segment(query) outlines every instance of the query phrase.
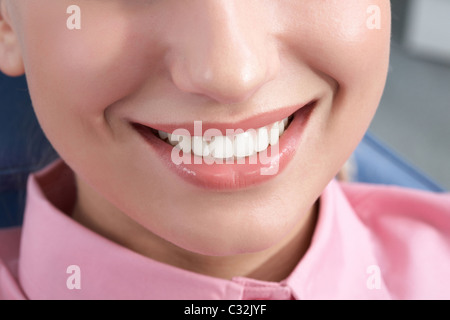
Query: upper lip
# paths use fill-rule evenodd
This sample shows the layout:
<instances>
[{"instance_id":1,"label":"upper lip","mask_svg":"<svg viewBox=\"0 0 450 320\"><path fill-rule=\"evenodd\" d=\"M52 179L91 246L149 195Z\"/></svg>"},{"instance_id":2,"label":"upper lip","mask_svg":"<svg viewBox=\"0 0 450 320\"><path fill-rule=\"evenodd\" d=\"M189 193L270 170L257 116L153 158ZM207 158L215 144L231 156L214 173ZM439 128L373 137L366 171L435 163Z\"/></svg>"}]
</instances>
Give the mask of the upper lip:
<instances>
[{"instance_id":1,"label":"upper lip","mask_svg":"<svg viewBox=\"0 0 450 320\"><path fill-rule=\"evenodd\" d=\"M226 135L227 130L234 130L241 129L245 131L249 129L255 129L263 127L284 119L287 118L302 108L315 102L315 100L309 101L311 102L293 105L255 115L237 122L212 122L204 121L200 119L195 121L201 121L202 127L202 135L209 129L214 129L222 131L222 135ZM135 123L149 127L153 129L171 133L178 129L184 129L189 131L190 135L194 137L194 121L190 122L178 123L169 123L165 124L159 123L154 123L138 121L129 121ZM195 133L199 134L196 130Z\"/></svg>"}]
</instances>

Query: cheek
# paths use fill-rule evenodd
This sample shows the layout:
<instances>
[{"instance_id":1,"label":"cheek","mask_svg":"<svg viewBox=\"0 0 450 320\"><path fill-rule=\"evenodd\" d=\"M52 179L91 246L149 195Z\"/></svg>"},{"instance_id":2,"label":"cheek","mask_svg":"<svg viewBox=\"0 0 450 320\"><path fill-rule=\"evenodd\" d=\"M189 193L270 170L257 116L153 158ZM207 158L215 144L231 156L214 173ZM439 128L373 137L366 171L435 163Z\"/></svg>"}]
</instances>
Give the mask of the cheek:
<instances>
[{"instance_id":1,"label":"cheek","mask_svg":"<svg viewBox=\"0 0 450 320\"><path fill-rule=\"evenodd\" d=\"M322 130L334 136L350 136L355 138L342 145L346 148L340 153L347 155L354 148L368 126L379 103L384 87L388 69L390 42L390 2L386 0L362 0L340 1L327 0L319 1L308 0L305 2L293 4L294 8L288 11L284 11L281 16L288 17L285 24L288 28L283 30L283 39L288 47L287 54L294 55L321 77L329 79L337 88L335 92L333 107L323 121Z\"/></svg>"},{"instance_id":2,"label":"cheek","mask_svg":"<svg viewBox=\"0 0 450 320\"><path fill-rule=\"evenodd\" d=\"M112 0L107 5L104 1L94 2L80 2L81 14L81 30L69 30L65 24L70 15L66 13L67 6L71 5L70 1L39 0L39 4L31 1L23 10L24 32L24 60L30 92L37 115L45 131L51 138L69 130L76 130L82 128L94 128L104 121L104 112L107 107L138 88L154 66L150 63L143 65L142 61L157 61L158 51L154 49L151 53L143 48L154 47L155 38L139 36L138 32L142 32L138 22L134 22L119 5L119 1ZM62 119L71 119L71 128L67 122L61 132Z\"/></svg>"},{"instance_id":3,"label":"cheek","mask_svg":"<svg viewBox=\"0 0 450 320\"><path fill-rule=\"evenodd\" d=\"M321 61L319 67L336 80L339 86L334 97L335 101L326 125L330 134L324 138L333 145L328 151L343 156L336 157L341 165L356 147L369 125L379 104L385 85L388 69L390 45L390 14L389 1L381 0L378 1L356 1L346 2L349 8L342 8L333 15L333 20L328 24L324 24L322 28L328 27L331 33L327 36L322 30L323 38L327 40L326 51L322 58L328 61ZM373 19L378 20L379 26L372 27ZM374 7L378 11L367 10Z\"/></svg>"},{"instance_id":4,"label":"cheek","mask_svg":"<svg viewBox=\"0 0 450 320\"><path fill-rule=\"evenodd\" d=\"M311 66L324 73L336 80L341 88L358 85L369 82L362 79L375 78L370 84L372 85L376 83L383 85L386 74L389 54L390 32L390 14L389 1L385 0L369 1L359 0L334 3L337 1L325 1L328 5L316 2L309 7L306 14L310 16L307 27L302 32L301 36L305 40L296 42L306 47L303 51L305 58ZM379 28L371 28L373 20L379 21ZM372 7L380 10L374 13Z\"/></svg>"},{"instance_id":5,"label":"cheek","mask_svg":"<svg viewBox=\"0 0 450 320\"><path fill-rule=\"evenodd\" d=\"M325 72L336 80L339 86L335 98L335 106L331 114L334 119L330 119L328 125L337 127L345 134L341 136L354 136L359 138L367 128L379 104L385 85L388 69L390 46L390 14L389 1L380 0L378 1L358 1L346 2L349 8L340 8L333 16L333 20L328 24L323 25L323 29L328 26L331 35L322 34L327 41L326 53L322 59L327 59L320 66ZM355 143L360 141L356 138L352 147L356 147Z\"/></svg>"},{"instance_id":6,"label":"cheek","mask_svg":"<svg viewBox=\"0 0 450 320\"><path fill-rule=\"evenodd\" d=\"M356 147L367 129L379 103L385 84L388 69L390 40L390 15L389 0L367 1L363 0L341 1L317 1L309 0L302 4L305 9L290 10L297 13L290 18L289 30L285 34L289 47L288 54L293 54L321 77L329 80L336 88L329 109L324 110L317 133L311 139L311 149L321 156L321 162L310 172L324 172L323 168L327 167L327 174L331 175L337 172ZM373 16L373 12L368 10L374 4L380 9L378 17ZM370 28L373 18L379 19L380 28Z\"/></svg>"}]
</instances>

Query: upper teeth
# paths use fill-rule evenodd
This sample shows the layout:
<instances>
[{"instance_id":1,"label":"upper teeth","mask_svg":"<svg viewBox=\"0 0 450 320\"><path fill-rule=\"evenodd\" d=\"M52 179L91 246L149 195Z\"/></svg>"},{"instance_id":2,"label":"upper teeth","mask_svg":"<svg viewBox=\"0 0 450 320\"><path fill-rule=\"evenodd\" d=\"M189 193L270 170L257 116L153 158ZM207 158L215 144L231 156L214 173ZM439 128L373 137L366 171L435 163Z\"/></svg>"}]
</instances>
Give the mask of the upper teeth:
<instances>
[{"instance_id":1,"label":"upper teeth","mask_svg":"<svg viewBox=\"0 0 450 320\"><path fill-rule=\"evenodd\" d=\"M203 136L188 136L171 134L163 131L158 131L159 137L164 140L167 139L170 144L179 148L185 153L191 152L200 157L206 157L211 156L214 158L226 159L234 157L239 158L250 156L267 149L271 145L275 145L279 142L279 138L285 130L288 124L288 117L268 126L257 129L250 129L245 132L231 136L213 136L208 139Z\"/></svg>"}]
</instances>

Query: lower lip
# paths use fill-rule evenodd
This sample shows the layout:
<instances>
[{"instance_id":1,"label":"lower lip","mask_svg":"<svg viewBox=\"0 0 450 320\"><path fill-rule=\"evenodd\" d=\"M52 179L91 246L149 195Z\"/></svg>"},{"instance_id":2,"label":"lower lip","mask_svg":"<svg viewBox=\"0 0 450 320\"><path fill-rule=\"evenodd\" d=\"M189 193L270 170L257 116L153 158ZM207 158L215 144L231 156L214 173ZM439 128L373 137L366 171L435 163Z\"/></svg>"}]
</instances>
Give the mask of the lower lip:
<instances>
[{"instance_id":1,"label":"lower lip","mask_svg":"<svg viewBox=\"0 0 450 320\"><path fill-rule=\"evenodd\" d=\"M261 159L259 154L254 155L254 159L245 158L245 163L238 162L228 163L224 158L223 163L211 162L206 163L203 159L191 154L182 157L185 161L177 165L172 160L172 151L174 147L155 136L151 129L147 130L138 129L138 127L132 126L145 140L146 142L167 166L173 172L186 181L198 187L220 191L241 189L256 185L261 184L279 175L283 171L293 158L302 136L302 134L314 109L316 102L312 102L296 111L293 119L289 126L280 138L278 146L279 151L272 154L272 145L264 152L264 160Z\"/></svg>"}]
</instances>

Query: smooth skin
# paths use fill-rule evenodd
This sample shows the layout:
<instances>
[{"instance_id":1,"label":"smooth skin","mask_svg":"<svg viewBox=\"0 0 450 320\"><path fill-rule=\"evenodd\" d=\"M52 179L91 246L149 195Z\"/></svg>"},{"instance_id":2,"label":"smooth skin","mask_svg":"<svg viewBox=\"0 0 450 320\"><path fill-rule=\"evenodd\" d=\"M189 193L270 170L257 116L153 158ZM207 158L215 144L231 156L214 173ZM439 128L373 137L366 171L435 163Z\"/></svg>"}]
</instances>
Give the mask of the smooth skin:
<instances>
[{"instance_id":1,"label":"smooth skin","mask_svg":"<svg viewBox=\"0 0 450 320\"><path fill-rule=\"evenodd\" d=\"M234 276L246 276L262 280L279 281L288 275L306 252L313 235L322 191L343 165L365 133L380 101L388 71L390 36L390 2L386 0L317 1L265 0L193 0L188 2L176 0L77 0L82 16L81 30L68 30L66 9L74 2L69 0L0 0L0 70L12 77L26 73L33 105L39 121L48 138L63 159L75 172L78 195L72 214L75 220L104 236L137 252L162 262L204 274L228 279ZM182 180L168 169L128 124L130 120L158 123L184 123L197 120L212 122L235 122L264 112L313 100L319 100L292 161L283 172L266 183L235 191L219 192L196 187ZM367 10L372 4L380 7L380 29L368 28L367 21L371 16Z\"/></svg>"}]
</instances>

